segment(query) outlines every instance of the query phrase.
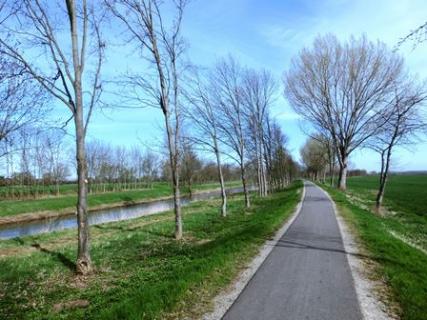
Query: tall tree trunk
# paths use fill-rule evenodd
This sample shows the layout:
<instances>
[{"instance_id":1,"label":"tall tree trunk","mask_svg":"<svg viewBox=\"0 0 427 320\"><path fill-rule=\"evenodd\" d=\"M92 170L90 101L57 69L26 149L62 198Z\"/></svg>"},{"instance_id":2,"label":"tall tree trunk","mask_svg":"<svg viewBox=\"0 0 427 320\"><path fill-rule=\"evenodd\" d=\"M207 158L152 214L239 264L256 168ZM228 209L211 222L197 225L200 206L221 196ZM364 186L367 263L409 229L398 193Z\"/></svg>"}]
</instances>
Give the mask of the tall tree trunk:
<instances>
[{"instance_id":1,"label":"tall tree trunk","mask_svg":"<svg viewBox=\"0 0 427 320\"><path fill-rule=\"evenodd\" d=\"M217 163L218 177L220 183L221 191L221 202L222 200L221 207L221 215L222 217L226 217L227 213L227 197L225 187L221 163L221 159L216 139L214 137L214 142L215 154Z\"/></svg>"},{"instance_id":2,"label":"tall tree trunk","mask_svg":"<svg viewBox=\"0 0 427 320\"><path fill-rule=\"evenodd\" d=\"M89 228L87 216L87 182L86 178L87 174L87 169L85 153L85 145L84 132L83 117L82 113L77 111L75 116L76 138L76 151L77 169L78 189L77 212L78 236L78 250L76 268L77 273L82 274L87 274L92 270L91 261L89 250Z\"/></svg>"},{"instance_id":3,"label":"tall tree trunk","mask_svg":"<svg viewBox=\"0 0 427 320\"><path fill-rule=\"evenodd\" d=\"M173 131L170 125L170 123L168 107L166 107L162 110L164 110L165 125L166 127L168 144L169 154L169 159L171 172L171 176L173 189L174 211L175 217L175 239L179 240L182 239L183 230L182 223L180 196L179 180L178 155L177 136L173 137ZM163 103L167 103L165 98Z\"/></svg>"},{"instance_id":4,"label":"tall tree trunk","mask_svg":"<svg viewBox=\"0 0 427 320\"><path fill-rule=\"evenodd\" d=\"M76 5L74 1L68 0L67 6L70 22L72 49L73 64L74 70L74 80L73 84L75 97L74 114L76 137L76 152L77 170L78 188L77 211L78 235L78 251L76 265L76 272L82 274L88 274L92 269L91 260L89 250L89 228L87 216L87 167L85 149L85 136L86 130L84 120L82 82L82 61L85 57L79 57L79 45L77 27L77 20Z\"/></svg>"},{"instance_id":5,"label":"tall tree trunk","mask_svg":"<svg viewBox=\"0 0 427 320\"><path fill-rule=\"evenodd\" d=\"M385 150L382 152L381 157L381 167L380 180L379 189L376 198L376 211L379 212L383 202L384 192L385 194L385 189L388 177L389 168L391 155L391 147L390 147L386 149L388 150L387 151L385 155Z\"/></svg>"}]
</instances>

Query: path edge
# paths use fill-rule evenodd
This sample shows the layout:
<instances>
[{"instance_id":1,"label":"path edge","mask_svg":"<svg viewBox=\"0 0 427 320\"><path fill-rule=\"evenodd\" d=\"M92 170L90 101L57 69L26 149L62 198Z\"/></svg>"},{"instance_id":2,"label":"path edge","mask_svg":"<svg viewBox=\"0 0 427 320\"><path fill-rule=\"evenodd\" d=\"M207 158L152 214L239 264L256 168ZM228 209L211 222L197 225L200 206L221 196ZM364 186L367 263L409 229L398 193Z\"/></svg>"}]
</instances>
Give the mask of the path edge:
<instances>
[{"instance_id":1,"label":"path edge","mask_svg":"<svg viewBox=\"0 0 427 320\"><path fill-rule=\"evenodd\" d=\"M360 251L354 236L348 227L344 219L341 215L335 203L329 193L320 186L315 184L327 197L331 202L333 209L336 218L346 254L346 257L351 273L358 300L359 306L364 320L383 320L394 319L386 313L387 308L384 303L377 298L375 292L375 284L366 277L366 274L363 270L363 265L361 260L356 256L360 254Z\"/></svg>"},{"instance_id":2,"label":"path edge","mask_svg":"<svg viewBox=\"0 0 427 320\"><path fill-rule=\"evenodd\" d=\"M303 185L301 198L290 217L289 217L275 234L273 240L267 240L260 249L258 253L237 277L232 284L220 293L214 298L214 307L213 311L207 313L202 316L201 319L206 320L217 320L222 318L233 304L269 255L278 242L296 219L301 211L305 197L306 189L305 181L303 181Z\"/></svg>"}]
</instances>

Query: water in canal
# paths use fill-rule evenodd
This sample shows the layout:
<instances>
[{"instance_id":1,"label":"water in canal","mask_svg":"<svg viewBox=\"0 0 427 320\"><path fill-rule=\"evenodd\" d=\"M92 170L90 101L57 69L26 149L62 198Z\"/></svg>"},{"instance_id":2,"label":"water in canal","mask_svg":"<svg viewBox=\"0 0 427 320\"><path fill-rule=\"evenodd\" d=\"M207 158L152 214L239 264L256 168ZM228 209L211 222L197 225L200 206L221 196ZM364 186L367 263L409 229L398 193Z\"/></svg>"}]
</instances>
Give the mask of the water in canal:
<instances>
[{"instance_id":1,"label":"water in canal","mask_svg":"<svg viewBox=\"0 0 427 320\"><path fill-rule=\"evenodd\" d=\"M91 225L117 221L126 220L159 213L173 209L173 199L167 199L121 207L106 209L90 212L88 219ZM16 224L9 224L4 226L0 226L0 239L7 239L56 231L73 228L77 227L75 215L51 218ZM194 194L192 198L186 197L181 197L181 203L183 206L195 201L205 200L220 196L220 191L218 190L207 192ZM228 194L242 193L242 187L238 188L232 188L227 190ZM256 188L251 186L250 191Z\"/></svg>"}]
</instances>

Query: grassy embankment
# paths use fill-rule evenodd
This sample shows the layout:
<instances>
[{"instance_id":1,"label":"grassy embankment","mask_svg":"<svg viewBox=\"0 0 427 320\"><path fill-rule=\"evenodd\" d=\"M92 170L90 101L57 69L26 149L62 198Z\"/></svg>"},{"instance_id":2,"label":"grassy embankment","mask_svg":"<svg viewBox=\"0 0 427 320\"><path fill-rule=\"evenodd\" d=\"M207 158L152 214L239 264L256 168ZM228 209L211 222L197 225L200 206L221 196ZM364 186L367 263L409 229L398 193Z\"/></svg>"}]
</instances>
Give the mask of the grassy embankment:
<instances>
[{"instance_id":1,"label":"grassy embankment","mask_svg":"<svg viewBox=\"0 0 427 320\"><path fill-rule=\"evenodd\" d=\"M116 205L126 205L141 201L170 196L172 193L169 183L154 183L152 188L115 192L109 192L97 194L89 194L88 197L89 206L91 209ZM76 203L76 194L32 200L6 200L0 201L0 217L4 217L28 213L47 211L64 212L73 211ZM198 191L219 188L219 184L213 183L194 185L194 191ZM241 185L240 181L227 182L227 187L235 187ZM182 188L182 194L188 193L188 188Z\"/></svg>"},{"instance_id":2,"label":"grassy embankment","mask_svg":"<svg viewBox=\"0 0 427 320\"><path fill-rule=\"evenodd\" d=\"M122 222L105 224L92 227L92 256L97 272L86 279L76 278L72 270L75 257L75 231L65 231L0 242L0 313L6 319L44 318L51 319L177 319L198 317L207 310L213 297L223 288L232 281L241 269L257 252L259 248L290 215L301 196L301 182L296 182L288 189L263 199L254 195L251 208L244 211L244 201L241 195L231 196L229 202L228 218L220 218L218 210L219 200L196 202L184 208L184 241L176 241L172 238L173 216L171 212ZM83 308L70 307L74 304L88 305Z\"/></svg>"},{"instance_id":3,"label":"grassy embankment","mask_svg":"<svg viewBox=\"0 0 427 320\"><path fill-rule=\"evenodd\" d=\"M335 201L340 212L350 226L356 233L368 255L368 259L376 262L374 276L377 280L384 281L390 289L390 298L400 306L400 315L402 319L413 320L427 319L427 254L405 242L411 241L424 248L426 243L426 220L427 216L422 214L427 203L421 204L423 200L418 198L425 190L419 177L392 177L386 197L386 204L398 211L383 217L378 216L370 210L374 194L374 177L350 178L349 185L350 191L347 195L335 189L325 187ZM396 233L402 236L408 241L403 241L396 237ZM416 215L417 208L421 208L420 215ZM412 196L406 193L413 192Z\"/></svg>"}]
</instances>

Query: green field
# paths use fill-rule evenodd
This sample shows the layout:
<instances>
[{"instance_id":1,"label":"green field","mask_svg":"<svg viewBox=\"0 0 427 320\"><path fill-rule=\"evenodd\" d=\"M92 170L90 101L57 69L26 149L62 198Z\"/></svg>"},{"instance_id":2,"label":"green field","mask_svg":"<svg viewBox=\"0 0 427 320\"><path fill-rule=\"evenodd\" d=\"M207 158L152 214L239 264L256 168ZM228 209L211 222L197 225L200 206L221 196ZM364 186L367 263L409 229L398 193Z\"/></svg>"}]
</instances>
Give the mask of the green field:
<instances>
[{"instance_id":1,"label":"green field","mask_svg":"<svg viewBox=\"0 0 427 320\"><path fill-rule=\"evenodd\" d=\"M416 214L422 216L427 216L427 175L391 175L388 181L385 192L385 205L394 211L399 211ZM373 201L375 197L378 186L379 176L364 176L362 177L352 177L348 179L348 186L351 192L352 191L363 194Z\"/></svg>"},{"instance_id":2,"label":"green field","mask_svg":"<svg viewBox=\"0 0 427 320\"><path fill-rule=\"evenodd\" d=\"M58 185L47 185L40 183L41 184L20 185L0 186L0 199L33 199L47 197L53 197L76 194L78 187L76 183L65 183ZM142 182L136 182L120 183L116 182L96 183L89 183L89 193L115 192L132 190L137 189L144 189L151 188L152 186L165 184L167 182L155 181L150 183L140 181Z\"/></svg>"},{"instance_id":3,"label":"green field","mask_svg":"<svg viewBox=\"0 0 427 320\"><path fill-rule=\"evenodd\" d=\"M57 212L74 210L77 199L76 194L71 195L31 200L6 200L0 201L0 217L11 216L26 213L32 213L44 211L48 211ZM168 183L154 183L152 188L115 192L111 192L96 194L88 194L89 207L94 208L111 205L126 205L135 202L169 196L173 193ZM215 183L208 183L194 186L194 190L198 191L210 189L219 188L219 184ZM233 187L242 185L237 181L226 183L227 187ZM188 192L188 188L182 188L183 195Z\"/></svg>"},{"instance_id":4,"label":"green field","mask_svg":"<svg viewBox=\"0 0 427 320\"><path fill-rule=\"evenodd\" d=\"M131 220L100 225L92 227L92 257L97 271L85 279L77 278L73 273L76 250L75 230L65 231L0 242L0 314L6 319L166 319L199 318L211 305L212 298L235 278L243 266L258 252L258 248L277 230L290 215L300 198L302 182L295 182L290 188L264 198L253 195L251 209L244 210L244 198L240 195L229 197L229 216L221 218L218 212L220 199L197 202L183 208L184 218L184 238L181 242L173 239L174 222L172 212ZM76 303L85 304L84 308L72 307Z\"/></svg>"},{"instance_id":5,"label":"green field","mask_svg":"<svg viewBox=\"0 0 427 320\"><path fill-rule=\"evenodd\" d=\"M387 210L383 220L387 223L389 230L395 234L427 250L427 175L392 175L389 180L386 188L384 204ZM348 193L356 197L369 208L373 208L378 181L378 177L374 176L368 176L364 177L353 177L348 180Z\"/></svg>"},{"instance_id":6,"label":"green field","mask_svg":"<svg viewBox=\"0 0 427 320\"><path fill-rule=\"evenodd\" d=\"M396 311L404 320L427 320L427 254L409 244L408 240L426 248L426 217L412 213L411 209L396 215L388 215L382 217L373 213L367 206L365 210L351 198L338 190L323 186L330 193L340 212L350 226L355 231L363 246L363 256L368 266L373 264L367 261L375 261L374 274L369 275L380 283L386 283L390 289L389 293L381 292L388 305L392 300L398 307ZM399 203L403 204L402 199L408 196L406 194L399 198L399 188L403 194L407 185L411 185L410 181L421 182L421 177L396 177L392 182L391 194L395 193ZM357 195L361 196L367 192L363 191L363 185L374 186L373 178L369 177L351 178L349 182L351 192L362 190ZM411 187L414 192L422 193L426 190L419 190L415 187ZM405 242L398 238L394 234L401 236L407 240ZM408 205L412 208L420 206L419 202L418 205Z\"/></svg>"}]
</instances>

